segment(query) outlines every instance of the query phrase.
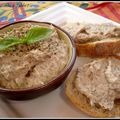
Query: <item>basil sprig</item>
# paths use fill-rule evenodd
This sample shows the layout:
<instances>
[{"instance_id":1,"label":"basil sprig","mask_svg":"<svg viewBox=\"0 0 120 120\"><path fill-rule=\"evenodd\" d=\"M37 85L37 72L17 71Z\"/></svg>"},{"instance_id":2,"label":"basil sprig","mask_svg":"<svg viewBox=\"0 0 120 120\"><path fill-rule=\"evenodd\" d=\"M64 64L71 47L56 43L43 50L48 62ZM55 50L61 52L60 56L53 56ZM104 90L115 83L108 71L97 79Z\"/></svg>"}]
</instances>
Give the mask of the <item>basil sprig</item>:
<instances>
[{"instance_id":1,"label":"basil sprig","mask_svg":"<svg viewBox=\"0 0 120 120\"><path fill-rule=\"evenodd\" d=\"M33 28L32 28L29 30L28 31L26 35L27 36L24 36L21 38L20 39L15 37L11 37L7 38L9 37L2 39L0 39L0 51L2 51L8 49L10 47L21 44L28 44L28 45L36 42L44 40L48 38L49 38L49 37L53 32L53 30L48 28L40 27L35 27Z\"/></svg>"}]
</instances>

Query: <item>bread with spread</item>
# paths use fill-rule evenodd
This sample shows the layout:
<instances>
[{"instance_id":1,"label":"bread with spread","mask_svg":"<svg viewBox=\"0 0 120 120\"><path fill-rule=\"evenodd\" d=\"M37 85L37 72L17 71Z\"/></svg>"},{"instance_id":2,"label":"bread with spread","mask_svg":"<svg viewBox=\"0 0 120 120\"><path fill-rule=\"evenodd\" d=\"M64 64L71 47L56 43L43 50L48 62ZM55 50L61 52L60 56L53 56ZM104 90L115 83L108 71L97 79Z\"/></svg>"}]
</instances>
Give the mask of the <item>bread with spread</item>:
<instances>
[{"instance_id":1,"label":"bread with spread","mask_svg":"<svg viewBox=\"0 0 120 120\"><path fill-rule=\"evenodd\" d=\"M79 66L77 70L73 72L71 76L66 82L65 86L66 94L70 101L81 110L91 116L96 117L116 117L120 116L120 105L119 101L120 97L120 60L114 57L110 57L106 58L96 59L89 63L82 65L84 66Z\"/></svg>"},{"instance_id":2,"label":"bread with spread","mask_svg":"<svg viewBox=\"0 0 120 120\"><path fill-rule=\"evenodd\" d=\"M77 50L77 55L80 56L97 57L112 56L112 55L120 52L120 27L116 26L115 25L106 23L102 24L91 24L73 23L69 23L65 25L64 24L63 28L70 33L73 38L74 38Z\"/></svg>"}]
</instances>

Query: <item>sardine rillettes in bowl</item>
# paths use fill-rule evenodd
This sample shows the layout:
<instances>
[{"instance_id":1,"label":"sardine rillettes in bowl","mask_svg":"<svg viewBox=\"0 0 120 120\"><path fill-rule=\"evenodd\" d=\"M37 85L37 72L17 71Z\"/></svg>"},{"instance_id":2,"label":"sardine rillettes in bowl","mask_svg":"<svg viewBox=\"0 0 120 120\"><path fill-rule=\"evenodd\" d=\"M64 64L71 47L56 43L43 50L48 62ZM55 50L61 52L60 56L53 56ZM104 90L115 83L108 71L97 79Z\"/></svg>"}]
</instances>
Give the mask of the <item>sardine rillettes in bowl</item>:
<instances>
[{"instance_id":1,"label":"sardine rillettes in bowl","mask_svg":"<svg viewBox=\"0 0 120 120\"><path fill-rule=\"evenodd\" d=\"M53 24L45 22L31 21L26 20L28 21L21 21L10 24L0 28L0 95L9 99L16 100L23 100L35 98L39 96L49 92L53 90L62 84L74 65L76 57L76 51L73 40L72 39L68 33L57 26Z\"/></svg>"}]
</instances>

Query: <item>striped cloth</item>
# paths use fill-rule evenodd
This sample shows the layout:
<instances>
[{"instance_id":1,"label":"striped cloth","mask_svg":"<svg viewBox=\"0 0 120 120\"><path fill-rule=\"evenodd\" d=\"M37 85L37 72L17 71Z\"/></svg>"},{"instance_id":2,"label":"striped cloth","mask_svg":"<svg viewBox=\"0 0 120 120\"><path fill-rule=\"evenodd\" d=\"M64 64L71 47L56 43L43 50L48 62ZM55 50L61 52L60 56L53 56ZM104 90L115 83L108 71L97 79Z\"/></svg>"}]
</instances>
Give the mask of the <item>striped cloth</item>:
<instances>
[{"instance_id":1,"label":"striped cloth","mask_svg":"<svg viewBox=\"0 0 120 120\"><path fill-rule=\"evenodd\" d=\"M17 21L18 21L34 14L45 9L46 9L51 6L60 2L46 1L28 1L14 2L16 1L9 2L5 1L7 2L0 2L0 26ZM120 3L118 2L83 2L78 1L74 2L67 2L71 4L79 7L90 11L94 13L98 14L104 17L112 20L116 22L120 23Z\"/></svg>"},{"instance_id":2,"label":"striped cloth","mask_svg":"<svg viewBox=\"0 0 120 120\"><path fill-rule=\"evenodd\" d=\"M111 2L107 2L99 4L97 4L93 2L94 6L89 8L85 8L88 10L95 13L100 15L104 17L112 20L116 22L120 23L120 3L116 3L115 1L115 3Z\"/></svg>"}]
</instances>

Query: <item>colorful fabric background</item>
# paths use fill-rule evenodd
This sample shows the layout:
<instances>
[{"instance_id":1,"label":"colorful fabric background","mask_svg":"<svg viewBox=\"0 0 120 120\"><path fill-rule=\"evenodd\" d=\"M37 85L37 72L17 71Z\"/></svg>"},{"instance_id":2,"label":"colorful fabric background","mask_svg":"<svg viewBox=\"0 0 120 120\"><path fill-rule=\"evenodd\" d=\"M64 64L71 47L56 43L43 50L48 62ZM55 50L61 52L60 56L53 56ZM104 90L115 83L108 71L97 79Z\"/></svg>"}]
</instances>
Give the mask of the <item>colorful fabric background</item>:
<instances>
[{"instance_id":1,"label":"colorful fabric background","mask_svg":"<svg viewBox=\"0 0 120 120\"><path fill-rule=\"evenodd\" d=\"M0 26L2 26L6 24L12 23L13 22L18 21L34 14L45 9L46 9L51 6L60 2L46 1L26 1L14 2L16 1L8 2L2 2L1 0L0 5ZM120 4L119 2L115 3L117 2L80 2L76 1L78 2L67 2L71 4L79 7L90 11L100 15L104 17L108 18L119 23L120 23Z\"/></svg>"}]
</instances>

